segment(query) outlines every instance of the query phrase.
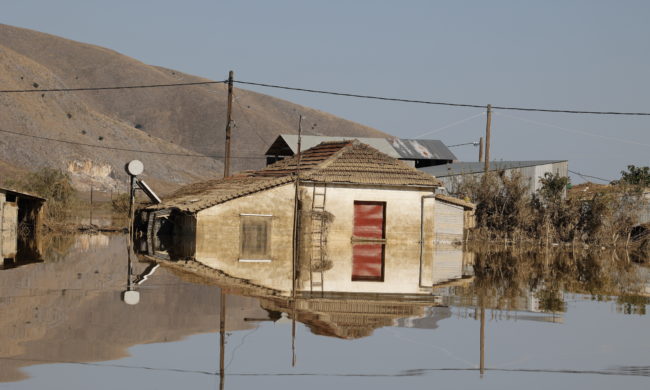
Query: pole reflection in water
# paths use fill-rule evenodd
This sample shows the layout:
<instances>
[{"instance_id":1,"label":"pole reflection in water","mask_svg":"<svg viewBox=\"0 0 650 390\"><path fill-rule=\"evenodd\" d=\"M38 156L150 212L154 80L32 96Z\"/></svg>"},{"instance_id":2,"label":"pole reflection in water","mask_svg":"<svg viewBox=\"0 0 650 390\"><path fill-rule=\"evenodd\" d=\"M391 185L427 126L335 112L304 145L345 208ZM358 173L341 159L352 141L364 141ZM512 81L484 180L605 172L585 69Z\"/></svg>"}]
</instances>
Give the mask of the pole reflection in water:
<instances>
[{"instance_id":1,"label":"pole reflection in water","mask_svg":"<svg viewBox=\"0 0 650 390\"><path fill-rule=\"evenodd\" d=\"M225 334L226 326L226 304L227 302L226 295L221 287L220 292L220 354L219 361L220 389L224 389L225 381L225 342L226 332Z\"/></svg>"}]
</instances>

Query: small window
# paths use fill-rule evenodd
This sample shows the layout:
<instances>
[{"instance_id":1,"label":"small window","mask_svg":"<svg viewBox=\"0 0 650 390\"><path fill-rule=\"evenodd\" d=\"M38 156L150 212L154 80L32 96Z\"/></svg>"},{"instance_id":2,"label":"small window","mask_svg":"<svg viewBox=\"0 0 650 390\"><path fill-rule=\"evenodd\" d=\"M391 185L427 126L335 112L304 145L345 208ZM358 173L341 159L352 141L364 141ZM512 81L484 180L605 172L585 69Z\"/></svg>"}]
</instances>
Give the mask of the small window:
<instances>
[{"instance_id":1,"label":"small window","mask_svg":"<svg viewBox=\"0 0 650 390\"><path fill-rule=\"evenodd\" d=\"M272 217L267 215L241 215L240 232L240 261L270 261L271 257L271 235Z\"/></svg>"}]
</instances>

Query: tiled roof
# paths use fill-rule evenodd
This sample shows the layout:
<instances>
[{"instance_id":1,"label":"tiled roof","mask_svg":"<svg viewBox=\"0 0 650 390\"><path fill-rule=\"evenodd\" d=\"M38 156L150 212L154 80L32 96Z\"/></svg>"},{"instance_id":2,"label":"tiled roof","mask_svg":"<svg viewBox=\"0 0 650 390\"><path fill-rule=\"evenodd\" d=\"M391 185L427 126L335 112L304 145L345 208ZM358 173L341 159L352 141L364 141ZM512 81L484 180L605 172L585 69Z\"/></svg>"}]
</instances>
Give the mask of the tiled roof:
<instances>
[{"instance_id":1,"label":"tiled roof","mask_svg":"<svg viewBox=\"0 0 650 390\"><path fill-rule=\"evenodd\" d=\"M232 199L240 197L278 186L293 181L293 177L289 176L273 177L259 177L242 175L238 175L224 179L214 180L193 184L183 187L159 204L147 208L152 210L156 209L177 208L183 211L192 212L197 212Z\"/></svg>"},{"instance_id":2,"label":"tiled roof","mask_svg":"<svg viewBox=\"0 0 650 390\"><path fill-rule=\"evenodd\" d=\"M432 176L407 165L401 161L388 156L367 145L356 141L350 142L335 155L312 170L300 176L302 180L329 183L343 183L377 185L433 187L441 185L439 181ZM327 143L320 144L325 148Z\"/></svg>"},{"instance_id":3,"label":"tiled roof","mask_svg":"<svg viewBox=\"0 0 650 390\"><path fill-rule=\"evenodd\" d=\"M433 177L384 154L369 146L355 141L325 142L305 151L301 155L287 158L258 171L246 172L226 179L214 180L190 185L182 188L161 204L148 207L151 209L178 208L184 211L196 212L229 200L288 183L294 180L300 160L300 180L310 182L373 185L428 187L441 186L440 182Z\"/></svg>"}]
</instances>

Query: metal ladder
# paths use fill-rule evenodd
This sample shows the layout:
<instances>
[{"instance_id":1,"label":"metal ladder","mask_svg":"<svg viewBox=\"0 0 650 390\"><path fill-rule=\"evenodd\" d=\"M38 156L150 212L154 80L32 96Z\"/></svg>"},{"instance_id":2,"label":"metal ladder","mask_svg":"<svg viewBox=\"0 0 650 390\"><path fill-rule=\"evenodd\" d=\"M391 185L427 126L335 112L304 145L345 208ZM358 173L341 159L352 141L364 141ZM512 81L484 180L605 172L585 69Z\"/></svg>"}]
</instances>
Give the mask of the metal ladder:
<instances>
[{"instance_id":1,"label":"metal ladder","mask_svg":"<svg viewBox=\"0 0 650 390\"><path fill-rule=\"evenodd\" d=\"M324 254L323 248L326 240L323 233L324 225L322 214L325 210L326 194L326 185L319 186L315 183L313 187L312 202L311 229L311 247L310 270L310 291L314 292L314 287L319 288L323 293L323 276ZM318 265L318 270L314 270L314 265Z\"/></svg>"}]
</instances>

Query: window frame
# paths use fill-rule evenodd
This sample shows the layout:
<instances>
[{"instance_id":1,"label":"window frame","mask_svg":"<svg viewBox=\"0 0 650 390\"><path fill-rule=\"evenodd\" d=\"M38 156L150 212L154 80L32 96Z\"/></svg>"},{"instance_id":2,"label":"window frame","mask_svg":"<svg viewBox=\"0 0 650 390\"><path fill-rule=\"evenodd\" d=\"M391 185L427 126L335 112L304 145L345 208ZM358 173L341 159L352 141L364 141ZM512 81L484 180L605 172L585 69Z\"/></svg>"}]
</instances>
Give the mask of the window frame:
<instances>
[{"instance_id":1,"label":"window frame","mask_svg":"<svg viewBox=\"0 0 650 390\"><path fill-rule=\"evenodd\" d=\"M272 242L273 220L273 215L269 214L255 214L243 213L239 214L240 219L239 232L238 262L258 262L263 263L272 261ZM251 249L249 240L255 240L260 238L254 234L248 237L247 234L246 224L255 224L257 220L258 226L263 226L260 233L265 235L263 252L259 254L254 253ZM259 245L251 245L254 247L261 246ZM260 221L264 221L263 225Z\"/></svg>"}]
</instances>

